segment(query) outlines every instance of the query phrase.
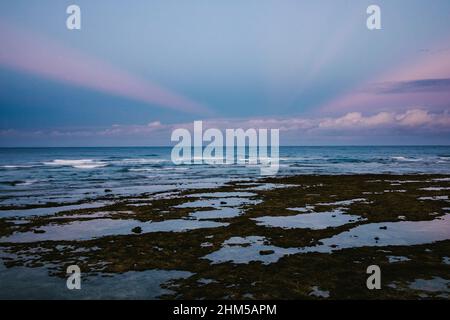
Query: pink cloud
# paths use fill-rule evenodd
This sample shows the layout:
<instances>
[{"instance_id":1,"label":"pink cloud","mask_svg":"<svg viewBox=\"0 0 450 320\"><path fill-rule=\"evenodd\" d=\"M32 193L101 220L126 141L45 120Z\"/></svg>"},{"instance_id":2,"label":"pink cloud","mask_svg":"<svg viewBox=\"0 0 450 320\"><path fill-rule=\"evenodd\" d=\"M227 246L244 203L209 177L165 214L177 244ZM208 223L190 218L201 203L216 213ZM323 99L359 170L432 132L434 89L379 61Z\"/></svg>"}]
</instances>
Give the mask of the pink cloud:
<instances>
[{"instance_id":1,"label":"pink cloud","mask_svg":"<svg viewBox=\"0 0 450 320\"><path fill-rule=\"evenodd\" d=\"M382 112L372 116L364 116L359 112L351 112L341 117L335 118L329 118L321 120L318 125L318 128L325 129L352 129L364 127L367 128L371 128L386 125L393 123L395 116L391 113L386 112Z\"/></svg>"},{"instance_id":2,"label":"pink cloud","mask_svg":"<svg viewBox=\"0 0 450 320\"><path fill-rule=\"evenodd\" d=\"M203 121L203 128L217 128L221 130L241 128L245 129L254 128L281 129L281 137L285 136L302 138L309 137L318 137L324 135L336 136L336 139L344 137L352 137L356 135L363 134L371 136L384 135L402 130L405 134L431 133L446 134L450 133L450 113L446 112L435 113L419 108L415 108L400 112L380 112L373 115L366 115L360 112L350 112L341 116L333 117L303 118L299 117L281 118L237 119L211 119ZM178 128L185 128L192 131L193 122L169 124L164 124L158 121L154 121L144 125L114 125L107 128L70 130L60 130L24 132L9 129L0 132L0 137L29 136L75 137L102 137L106 138L145 137L152 138L157 137L169 144L171 132Z\"/></svg>"},{"instance_id":3,"label":"pink cloud","mask_svg":"<svg viewBox=\"0 0 450 320\"><path fill-rule=\"evenodd\" d=\"M328 118L320 120L318 124L318 128L323 129L331 129L335 130L340 129L349 129L353 130L362 129L374 129L395 128L393 129L403 128L415 130L424 129L450 131L450 114L446 113L431 113L423 109L411 109L404 112L380 112L374 115L365 116L359 112L354 112L348 113L343 116L334 118Z\"/></svg>"},{"instance_id":4,"label":"pink cloud","mask_svg":"<svg viewBox=\"0 0 450 320\"><path fill-rule=\"evenodd\" d=\"M407 92L401 91L377 91L376 89L390 85L395 86L429 80L435 81L448 82L450 78L450 50L447 48L450 41L446 40L434 49L418 57L401 62L397 68L373 77L368 81L346 93L333 99L322 106L318 111L322 114L336 114L353 110L369 112L375 112L394 108L398 110L405 110L415 105L427 106L430 109L440 109L449 107L450 99L450 90L434 90L430 87L413 89Z\"/></svg>"},{"instance_id":5,"label":"pink cloud","mask_svg":"<svg viewBox=\"0 0 450 320\"><path fill-rule=\"evenodd\" d=\"M0 22L0 65L9 68L26 72L57 81L139 101L183 112L201 114L210 114L209 110L200 104L148 80L136 76L77 50L66 47L41 35L20 29L4 22Z\"/></svg>"}]
</instances>

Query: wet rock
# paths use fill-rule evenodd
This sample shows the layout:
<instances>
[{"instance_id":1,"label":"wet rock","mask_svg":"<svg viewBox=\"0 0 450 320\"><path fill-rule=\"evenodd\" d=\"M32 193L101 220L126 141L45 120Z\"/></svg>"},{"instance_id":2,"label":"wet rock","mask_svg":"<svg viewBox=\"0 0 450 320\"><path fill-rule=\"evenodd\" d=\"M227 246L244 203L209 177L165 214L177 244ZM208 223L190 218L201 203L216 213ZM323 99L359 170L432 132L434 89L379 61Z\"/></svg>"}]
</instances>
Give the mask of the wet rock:
<instances>
[{"instance_id":1,"label":"wet rock","mask_svg":"<svg viewBox=\"0 0 450 320\"><path fill-rule=\"evenodd\" d=\"M263 255L269 255L274 253L274 250L262 250L258 252L260 253L258 254Z\"/></svg>"},{"instance_id":2,"label":"wet rock","mask_svg":"<svg viewBox=\"0 0 450 320\"><path fill-rule=\"evenodd\" d=\"M142 232L142 228L138 226L139 227L136 227L131 230L133 233L140 234Z\"/></svg>"}]
</instances>

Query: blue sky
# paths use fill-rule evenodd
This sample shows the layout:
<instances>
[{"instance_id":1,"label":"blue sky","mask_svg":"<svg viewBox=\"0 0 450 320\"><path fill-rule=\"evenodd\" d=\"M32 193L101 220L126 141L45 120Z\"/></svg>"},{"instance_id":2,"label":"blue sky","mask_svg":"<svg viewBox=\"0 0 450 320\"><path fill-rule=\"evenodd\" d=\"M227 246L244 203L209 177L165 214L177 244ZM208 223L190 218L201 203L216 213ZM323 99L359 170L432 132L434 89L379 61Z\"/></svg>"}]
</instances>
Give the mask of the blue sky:
<instances>
[{"instance_id":1,"label":"blue sky","mask_svg":"<svg viewBox=\"0 0 450 320\"><path fill-rule=\"evenodd\" d=\"M434 0L431 4L423 0L373 1L355 0L283 1L267 0L201 1L135 0L131 2L98 0L94 1L18 0L0 3L0 146L93 145L169 145L172 128L186 126L194 120L202 120L222 128L259 126L280 127L283 144L449 144L450 140L450 1ZM66 7L71 4L80 5L82 15L82 30L68 31L65 26ZM369 31L366 27L366 9L371 3L381 6L382 30Z\"/></svg>"}]
</instances>

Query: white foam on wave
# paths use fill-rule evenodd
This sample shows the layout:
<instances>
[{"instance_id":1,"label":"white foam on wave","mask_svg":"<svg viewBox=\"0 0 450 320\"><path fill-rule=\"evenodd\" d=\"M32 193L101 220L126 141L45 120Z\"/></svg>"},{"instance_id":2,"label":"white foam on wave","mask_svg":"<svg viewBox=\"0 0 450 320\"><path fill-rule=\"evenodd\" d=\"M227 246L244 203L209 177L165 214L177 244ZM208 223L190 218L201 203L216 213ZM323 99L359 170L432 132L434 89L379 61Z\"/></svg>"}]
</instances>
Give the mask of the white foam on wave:
<instances>
[{"instance_id":1,"label":"white foam on wave","mask_svg":"<svg viewBox=\"0 0 450 320\"><path fill-rule=\"evenodd\" d=\"M303 157L299 156L295 156L291 157L289 156L287 157L279 157L279 160L282 161L308 161L319 160L323 160L327 159L325 157L317 156L305 156Z\"/></svg>"},{"instance_id":2,"label":"white foam on wave","mask_svg":"<svg viewBox=\"0 0 450 320\"><path fill-rule=\"evenodd\" d=\"M38 180L33 179L29 180L26 180L23 182L17 184L17 186L26 186L34 184L40 181Z\"/></svg>"},{"instance_id":3,"label":"white foam on wave","mask_svg":"<svg viewBox=\"0 0 450 320\"><path fill-rule=\"evenodd\" d=\"M99 160L89 159L55 159L55 160L44 162L45 165L54 166L70 166L74 168L83 169L91 169L103 167L107 166L107 163Z\"/></svg>"},{"instance_id":4,"label":"white foam on wave","mask_svg":"<svg viewBox=\"0 0 450 320\"><path fill-rule=\"evenodd\" d=\"M174 171L172 170L179 171L185 171L189 169L190 168L184 167L167 167L159 168L150 167L146 168L132 168L128 169L128 171L133 172L151 172L170 171Z\"/></svg>"},{"instance_id":5,"label":"white foam on wave","mask_svg":"<svg viewBox=\"0 0 450 320\"><path fill-rule=\"evenodd\" d=\"M445 182L450 181L450 177L446 177L444 178L440 178L434 179L431 181L441 182Z\"/></svg>"},{"instance_id":6,"label":"white foam on wave","mask_svg":"<svg viewBox=\"0 0 450 320\"><path fill-rule=\"evenodd\" d=\"M31 165L3 165L1 166L0 166L1 168L8 169L16 169L27 168L31 168L35 166Z\"/></svg>"},{"instance_id":7,"label":"white foam on wave","mask_svg":"<svg viewBox=\"0 0 450 320\"><path fill-rule=\"evenodd\" d=\"M113 163L122 164L129 164L131 165L136 164L140 165L145 164L156 164L171 161L167 159L158 159L138 158L129 158L127 159L122 159L117 161L113 161Z\"/></svg>"},{"instance_id":8,"label":"white foam on wave","mask_svg":"<svg viewBox=\"0 0 450 320\"><path fill-rule=\"evenodd\" d=\"M419 158L409 158L401 156L395 156L393 157L390 158L397 161L414 162L420 161L423 159Z\"/></svg>"}]
</instances>

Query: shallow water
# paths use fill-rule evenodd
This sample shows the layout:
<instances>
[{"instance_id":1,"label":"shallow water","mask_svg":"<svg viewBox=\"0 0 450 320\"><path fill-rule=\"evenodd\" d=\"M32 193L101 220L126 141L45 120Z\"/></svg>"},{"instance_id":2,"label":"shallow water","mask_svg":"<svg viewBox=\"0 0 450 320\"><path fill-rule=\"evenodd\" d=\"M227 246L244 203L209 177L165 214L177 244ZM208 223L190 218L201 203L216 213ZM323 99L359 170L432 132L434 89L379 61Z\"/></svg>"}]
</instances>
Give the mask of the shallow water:
<instances>
[{"instance_id":1,"label":"shallow water","mask_svg":"<svg viewBox=\"0 0 450 320\"><path fill-rule=\"evenodd\" d=\"M450 239L450 214L429 221L411 221L391 222L363 224L329 238L321 240L322 245L302 248L301 252L320 252L329 253L335 250L350 248L369 246L412 245L425 244ZM380 227L386 227L386 229L380 229Z\"/></svg>"},{"instance_id":2,"label":"shallow water","mask_svg":"<svg viewBox=\"0 0 450 320\"><path fill-rule=\"evenodd\" d=\"M87 240L112 235L124 235L133 234L132 229L139 227L143 230L141 233L160 232L180 232L197 229L223 227L229 225L226 223L222 223L211 221L204 221L181 219L166 220L158 222L142 222L131 219L127 220L119 219L91 219L93 220L75 221L69 223L48 225L37 229L41 231L45 231L45 233L24 232L17 232L7 237L0 238L0 242L14 242L18 243L44 241L59 241L63 240L72 241Z\"/></svg>"},{"instance_id":3,"label":"shallow water","mask_svg":"<svg viewBox=\"0 0 450 320\"><path fill-rule=\"evenodd\" d=\"M82 276L82 281L81 290L68 290L66 284L66 278L61 278L53 276L49 276L47 269L40 268L15 267L7 269L0 262L0 282L2 285L2 290L0 290L0 299L156 299L162 295L171 293L171 291L160 286L170 280L190 277L194 274L190 272L173 270L159 270L155 269L138 272L136 271L131 271L119 274L112 274L101 277L95 276Z\"/></svg>"},{"instance_id":4,"label":"shallow water","mask_svg":"<svg viewBox=\"0 0 450 320\"><path fill-rule=\"evenodd\" d=\"M204 257L206 259L211 260L213 264L228 262L239 264L245 264L251 261L258 261L264 264L268 264L276 262L285 255L310 253L308 252L329 253L338 250L361 247L382 247L386 246L426 244L444 240L450 239L450 213L431 221L407 221L383 223L372 223L360 225L329 238L320 240L321 245L299 248L283 248L272 245L263 237L259 236L241 237L233 237L225 241L220 249ZM408 261L404 257L390 256L389 262L395 262ZM267 251L268 255L262 255L260 251Z\"/></svg>"},{"instance_id":5,"label":"shallow water","mask_svg":"<svg viewBox=\"0 0 450 320\"><path fill-rule=\"evenodd\" d=\"M409 284L409 286L411 289L429 292L440 292L444 293L443 297L449 297L448 293L450 292L450 280L441 278L442 277L434 277L431 279L417 279Z\"/></svg>"},{"instance_id":6,"label":"shallow water","mask_svg":"<svg viewBox=\"0 0 450 320\"><path fill-rule=\"evenodd\" d=\"M175 206L175 208L193 208L214 207L237 207L245 205L256 204L262 202L259 200L253 200L245 198L232 197L228 198L224 198L203 200L199 200L188 202Z\"/></svg>"},{"instance_id":7,"label":"shallow water","mask_svg":"<svg viewBox=\"0 0 450 320\"><path fill-rule=\"evenodd\" d=\"M419 197L418 200L430 200L434 201L449 200L448 196L444 195L446 196L437 196L423 197Z\"/></svg>"},{"instance_id":8,"label":"shallow water","mask_svg":"<svg viewBox=\"0 0 450 320\"><path fill-rule=\"evenodd\" d=\"M257 222L258 225L269 227L275 227L288 229L300 228L317 230L324 229L331 227L335 227L351 223L353 223L364 220L359 216L346 214L342 209L337 209L327 212L322 212L306 213L289 216L265 216L253 219Z\"/></svg>"},{"instance_id":9,"label":"shallow water","mask_svg":"<svg viewBox=\"0 0 450 320\"><path fill-rule=\"evenodd\" d=\"M387 256L389 263L393 263L409 261L412 259L407 258L409 257L399 256Z\"/></svg>"},{"instance_id":10,"label":"shallow water","mask_svg":"<svg viewBox=\"0 0 450 320\"><path fill-rule=\"evenodd\" d=\"M318 286L313 286L312 288L312 292L309 294L312 296L314 296L322 298L328 298L330 296L330 292L325 290L321 290Z\"/></svg>"},{"instance_id":11,"label":"shallow water","mask_svg":"<svg viewBox=\"0 0 450 320\"><path fill-rule=\"evenodd\" d=\"M197 219L216 219L233 218L238 216L242 214L243 212L242 210L235 208L225 207L213 210L201 211L197 211L189 214L189 216L194 218Z\"/></svg>"},{"instance_id":12,"label":"shallow water","mask_svg":"<svg viewBox=\"0 0 450 320\"><path fill-rule=\"evenodd\" d=\"M99 202L85 203L73 205L69 205L52 207L47 207L28 209L1 210L0 211L0 218L20 217L37 216L52 215L61 212L73 210L84 209L90 209L103 207L112 204L112 202L102 201Z\"/></svg>"},{"instance_id":13,"label":"shallow water","mask_svg":"<svg viewBox=\"0 0 450 320\"><path fill-rule=\"evenodd\" d=\"M252 197L257 195L258 194L247 192L211 192L209 193L200 193L188 195L187 197L209 198L213 198L240 197Z\"/></svg>"},{"instance_id":14,"label":"shallow water","mask_svg":"<svg viewBox=\"0 0 450 320\"><path fill-rule=\"evenodd\" d=\"M259 185L242 188L243 190L254 191L267 191L277 189L282 189L292 187L296 185L280 184L266 183L264 184L259 184Z\"/></svg>"},{"instance_id":15,"label":"shallow water","mask_svg":"<svg viewBox=\"0 0 450 320\"><path fill-rule=\"evenodd\" d=\"M342 200L333 202L321 203L317 203L316 206L320 206L318 205L325 206L348 206L354 203L361 202L366 202L368 201L364 198L355 198L357 199Z\"/></svg>"},{"instance_id":16,"label":"shallow water","mask_svg":"<svg viewBox=\"0 0 450 320\"><path fill-rule=\"evenodd\" d=\"M437 191L450 190L450 187L446 187L432 186L433 187L420 188L420 190L431 191Z\"/></svg>"},{"instance_id":17,"label":"shallow water","mask_svg":"<svg viewBox=\"0 0 450 320\"><path fill-rule=\"evenodd\" d=\"M250 236L248 237L233 237L225 241L221 249L205 256L204 259L208 259L214 264L229 262L240 264L246 264L252 261L258 261L264 264L268 264L276 262L282 257L289 254L293 254L298 252L298 249L294 248L283 248L274 246L266 243L265 237L255 236ZM261 254L262 251L265 254Z\"/></svg>"}]
</instances>

